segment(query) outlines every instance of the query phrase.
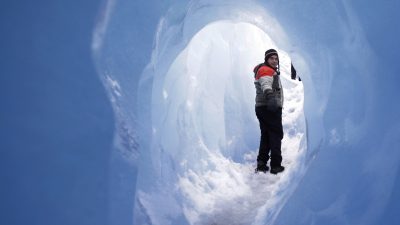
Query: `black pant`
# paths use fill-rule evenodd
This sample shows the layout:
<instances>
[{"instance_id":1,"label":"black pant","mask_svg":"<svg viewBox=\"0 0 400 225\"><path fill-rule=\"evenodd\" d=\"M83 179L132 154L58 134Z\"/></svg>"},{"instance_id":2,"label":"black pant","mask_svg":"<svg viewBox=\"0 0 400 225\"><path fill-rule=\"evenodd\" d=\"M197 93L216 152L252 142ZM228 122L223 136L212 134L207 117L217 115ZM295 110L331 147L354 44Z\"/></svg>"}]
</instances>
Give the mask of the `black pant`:
<instances>
[{"instance_id":1,"label":"black pant","mask_svg":"<svg viewBox=\"0 0 400 225\"><path fill-rule=\"evenodd\" d=\"M283 138L282 115L282 110L281 108L276 111L269 111L267 107L263 106L255 108L257 119L258 117L261 133L261 137L259 149L259 153L256 161L264 161L266 164L269 158L269 154L271 151L271 168L281 166L282 159L281 152L281 141Z\"/></svg>"}]
</instances>

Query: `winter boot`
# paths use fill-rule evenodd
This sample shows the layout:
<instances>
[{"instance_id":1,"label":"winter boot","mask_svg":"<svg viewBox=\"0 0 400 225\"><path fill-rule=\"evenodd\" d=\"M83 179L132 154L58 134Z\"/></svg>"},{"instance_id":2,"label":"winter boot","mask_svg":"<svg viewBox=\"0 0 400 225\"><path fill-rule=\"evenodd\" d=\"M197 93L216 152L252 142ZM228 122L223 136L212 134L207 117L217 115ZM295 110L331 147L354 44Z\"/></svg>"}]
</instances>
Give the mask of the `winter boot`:
<instances>
[{"instance_id":1,"label":"winter boot","mask_svg":"<svg viewBox=\"0 0 400 225\"><path fill-rule=\"evenodd\" d=\"M271 167L270 173L273 174L277 174L284 171L285 167L281 166L277 166L275 167Z\"/></svg>"},{"instance_id":2,"label":"winter boot","mask_svg":"<svg viewBox=\"0 0 400 225\"><path fill-rule=\"evenodd\" d=\"M269 169L269 168L266 163L262 161L258 161L257 164L256 172L262 172L266 173Z\"/></svg>"}]
</instances>

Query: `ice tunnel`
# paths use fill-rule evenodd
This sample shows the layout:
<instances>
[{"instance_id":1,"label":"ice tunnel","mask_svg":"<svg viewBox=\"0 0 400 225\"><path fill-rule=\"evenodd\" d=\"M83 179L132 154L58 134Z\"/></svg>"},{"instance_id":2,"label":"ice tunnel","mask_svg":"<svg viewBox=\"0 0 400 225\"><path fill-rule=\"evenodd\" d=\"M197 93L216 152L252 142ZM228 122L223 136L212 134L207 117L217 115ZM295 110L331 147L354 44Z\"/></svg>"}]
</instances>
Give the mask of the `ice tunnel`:
<instances>
[{"instance_id":1,"label":"ice tunnel","mask_svg":"<svg viewBox=\"0 0 400 225\"><path fill-rule=\"evenodd\" d=\"M259 139L258 122L254 116L254 91L252 70L254 63L263 59L264 49L277 48L276 44L260 29L248 23L233 23L229 21L218 21L209 24L196 33L167 69L163 68L163 59L170 58L167 51L155 60L152 68L151 111L143 113L146 118L139 121L151 121L151 132L149 149L142 150L145 164L139 168L138 187L138 201L147 211L137 213L150 213L160 216L167 211L160 208L159 202L170 202L162 197L177 198L176 208L185 207L184 215L189 218L189 224L217 223L242 224L251 222L256 215L259 208L267 203L257 202L257 182L251 180ZM272 181L268 190L262 191L276 201L271 187L278 187L288 180L293 181L294 172L302 171L302 163L300 159L305 151L306 141L303 108L303 88L301 82L291 80L290 75L291 60L284 51L280 51L281 72L286 95L285 108L283 112L285 130L288 134L284 139L283 149L289 173L285 179ZM218 209L239 200L254 205L227 220L226 213L229 209ZM141 90L138 99L147 99L148 92ZM166 47L157 45L154 49L176 49L175 45ZM150 85L143 81L142 86L147 90ZM148 194L149 184L156 189ZM144 74L143 79L148 80L148 74ZM165 193L159 197L158 192Z\"/></svg>"},{"instance_id":2,"label":"ice tunnel","mask_svg":"<svg viewBox=\"0 0 400 225\"><path fill-rule=\"evenodd\" d=\"M0 224L17 225L89 224L148 225L294 224L353 225L398 225L400 204L399 152L397 147L400 143L398 92L399 51L396 46L400 36L398 12L400 1L327 1L191 0L79 1L45 0L30 2L17 0L4 3L0 10L1 103L0 118ZM263 52L270 47L276 48L280 54L283 86L285 91L283 157L287 171L277 176L253 173L258 144L258 126L254 111L253 67L262 60ZM292 61L302 82L289 79L289 66Z\"/></svg>"},{"instance_id":3,"label":"ice tunnel","mask_svg":"<svg viewBox=\"0 0 400 225\"><path fill-rule=\"evenodd\" d=\"M369 91L374 77L359 75L370 73L365 68L371 61L372 50L350 5L345 2L327 3L314 8L310 5L300 7L308 13L302 14L294 8L301 6L291 3L281 5L251 1L191 1L186 4L180 3L171 4L158 20L156 32L152 39L151 56L140 76L137 87L137 94L115 97L117 111L127 115L137 115L136 129L132 127L138 134L137 180L133 219L135 224L264 224L287 223L299 220L295 216L285 217L285 212L296 212L291 207L302 198L291 194L300 192L303 198L320 207L314 211L307 206L305 225L319 218L336 218L331 224L337 223L337 210L321 215L319 209L342 207L353 199L350 193L355 192L358 187L344 193L332 192L315 199L306 194L314 193L315 189L308 189L299 181L309 179L317 186L329 185L330 179L320 181L320 176L327 177L315 171L307 172L310 165L322 168L323 173L331 173L332 161L345 159L350 160L359 157L359 152L351 147L366 135L365 131L373 117L374 98ZM248 175L257 150L257 122L253 116L251 77L249 73L267 48L277 48L280 52L288 101L284 113L285 138L283 143L288 165L294 164L292 172L278 180L270 177L262 181L256 181ZM121 77L107 69L105 82L113 96L121 90ZM340 168L334 172L340 190L354 176L362 176L360 171L348 172ZM302 77L304 84L292 82L288 77L291 60L295 64ZM130 96L137 99L136 112L118 103ZM330 156L335 149L350 149L341 154ZM339 218L341 224L352 223L346 216ZM112 25L100 27L102 32L112 29ZM375 189L370 189L371 197L376 196ZM366 213L358 218L365 223ZM296 12L297 20L293 17L292 12ZM117 14L118 10L114 8L112 14ZM336 65L342 65L340 73ZM350 83L358 83L355 89ZM96 51L103 51L100 46ZM106 46L113 44L101 43ZM125 120L123 115L119 120Z\"/></svg>"}]
</instances>

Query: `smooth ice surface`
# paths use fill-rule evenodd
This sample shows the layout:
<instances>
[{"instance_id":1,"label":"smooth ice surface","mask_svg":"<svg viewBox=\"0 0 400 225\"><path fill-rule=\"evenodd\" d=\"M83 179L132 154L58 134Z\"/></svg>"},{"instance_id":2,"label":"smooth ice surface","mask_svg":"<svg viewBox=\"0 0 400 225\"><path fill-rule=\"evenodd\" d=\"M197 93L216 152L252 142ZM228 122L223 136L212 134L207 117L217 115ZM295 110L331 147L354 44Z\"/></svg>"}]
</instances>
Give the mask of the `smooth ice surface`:
<instances>
[{"instance_id":1,"label":"smooth ice surface","mask_svg":"<svg viewBox=\"0 0 400 225\"><path fill-rule=\"evenodd\" d=\"M30 2L15 0L2 4L0 11L1 106L0 115L0 224L16 225L29 224L220 224L342 224L398 224L400 203L399 150L400 134L398 92L399 51L397 42L400 38L399 15L400 2L395 0L381 1L296 1L190 0L81 1L43 0ZM262 59L262 53L269 44L276 47L284 58L283 84L286 90L284 154L288 171L278 176L252 173L258 142L257 122L253 111L254 89L251 78L252 67ZM304 82L289 81L287 74L289 57ZM289 145L296 145L296 151L289 149Z\"/></svg>"}]
</instances>

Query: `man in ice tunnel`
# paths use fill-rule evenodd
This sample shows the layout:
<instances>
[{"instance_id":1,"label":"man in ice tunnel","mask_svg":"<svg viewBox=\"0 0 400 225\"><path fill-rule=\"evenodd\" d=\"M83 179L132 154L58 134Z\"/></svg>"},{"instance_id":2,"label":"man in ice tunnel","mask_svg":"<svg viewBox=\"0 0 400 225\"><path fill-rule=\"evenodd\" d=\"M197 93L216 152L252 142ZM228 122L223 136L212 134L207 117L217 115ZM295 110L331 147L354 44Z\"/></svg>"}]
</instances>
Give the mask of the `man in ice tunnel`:
<instances>
[{"instance_id":1,"label":"man in ice tunnel","mask_svg":"<svg viewBox=\"0 0 400 225\"><path fill-rule=\"evenodd\" d=\"M258 119L261 132L261 138L259 147L259 151L257 159L257 166L256 171L266 172L270 169L267 165L269 159L271 158L270 166L271 168L270 173L275 174L282 172L284 168L281 164L282 160L281 149L281 141L283 138L282 115L283 97L283 91L280 79L279 62L278 52L274 49L270 49L265 52L265 61L254 68L255 79L254 82L256 90L255 107L256 115Z\"/></svg>"}]
</instances>

